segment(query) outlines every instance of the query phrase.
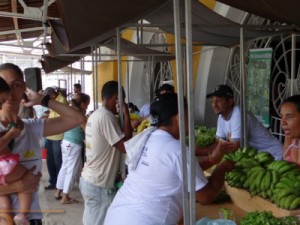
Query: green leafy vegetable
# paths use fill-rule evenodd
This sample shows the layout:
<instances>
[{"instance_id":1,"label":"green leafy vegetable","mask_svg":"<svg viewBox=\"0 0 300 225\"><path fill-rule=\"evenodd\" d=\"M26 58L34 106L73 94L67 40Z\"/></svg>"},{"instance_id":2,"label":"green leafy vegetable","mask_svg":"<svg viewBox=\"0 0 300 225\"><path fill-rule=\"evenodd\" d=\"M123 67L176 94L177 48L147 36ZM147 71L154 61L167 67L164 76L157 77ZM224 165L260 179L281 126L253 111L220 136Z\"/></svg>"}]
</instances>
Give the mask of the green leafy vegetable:
<instances>
[{"instance_id":1,"label":"green leafy vegetable","mask_svg":"<svg viewBox=\"0 0 300 225\"><path fill-rule=\"evenodd\" d=\"M297 221L295 217L290 216L279 218L274 217L271 212L264 211L262 212L254 211L256 212L251 212L246 215L246 216L242 218L240 224L243 225L297 225Z\"/></svg>"}]
</instances>

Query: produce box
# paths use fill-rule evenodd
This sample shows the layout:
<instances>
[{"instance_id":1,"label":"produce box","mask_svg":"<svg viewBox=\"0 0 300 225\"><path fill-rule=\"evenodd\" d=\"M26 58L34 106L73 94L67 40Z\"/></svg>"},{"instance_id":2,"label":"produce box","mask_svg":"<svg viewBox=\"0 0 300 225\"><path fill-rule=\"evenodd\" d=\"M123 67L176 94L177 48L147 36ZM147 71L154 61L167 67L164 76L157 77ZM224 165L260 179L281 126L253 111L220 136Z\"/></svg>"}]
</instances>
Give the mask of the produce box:
<instances>
[{"instance_id":1,"label":"produce box","mask_svg":"<svg viewBox=\"0 0 300 225\"><path fill-rule=\"evenodd\" d=\"M230 196L233 203L234 204L238 207L247 212L260 211L270 211L272 212L274 216L279 217L289 216L300 215L300 209L294 210L288 210L279 208L274 204L270 201L262 198L258 196L251 197L250 193L247 191L243 189L239 189L237 188L231 187L225 182L224 186L225 190Z\"/></svg>"}]
</instances>

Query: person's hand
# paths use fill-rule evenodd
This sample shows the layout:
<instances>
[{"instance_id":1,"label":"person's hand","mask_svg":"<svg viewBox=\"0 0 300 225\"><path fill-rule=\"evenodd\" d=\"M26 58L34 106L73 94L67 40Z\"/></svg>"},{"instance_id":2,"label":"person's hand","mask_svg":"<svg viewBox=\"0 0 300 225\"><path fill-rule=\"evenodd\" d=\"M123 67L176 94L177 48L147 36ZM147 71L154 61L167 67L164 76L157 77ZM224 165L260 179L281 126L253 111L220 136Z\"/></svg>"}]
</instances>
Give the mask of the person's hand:
<instances>
[{"instance_id":1,"label":"person's hand","mask_svg":"<svg viewBox=\"0 0 300 225\"><path fill-rule=\"evenodd\" d=\"M42 95L28 88L26 90L27 99L22 99L21 104L26 107L31 107L29 106L37 105L41 104L41 101L43 97Z\"/></svg>"},{"instance_id":2,"label":"person's hand","mask_svg":"<svg viewBox=\"0 0 300 225\"><path fill-rule=\"evenodd\" d=\"M223 146L223 150L225 154L228 153L236 151L239 147L240 146L239 142L233 142L221 141Z\"/></svg>"},{"instance_id":3,"label":"person's hand","mask_svg":"<svg viewBox=\"0 0 300 225\"><path fill-rule=\"evenodd\" d=\"M8 131L11 135L12 139L13 138L17 137L21 134L22 128L18 126L15 126L11 127Z\"/></svg>"},{"instance_id":4,"label":"person's hand","mask_svg":"<svg viewBox=\"0 0 300 225\"><path fill-rule=\"evenodd\" d=\"M215 148L210 155L210 157L214 162L219 163L221 161L223 157L226 152L226 147L225 142L219 141Z\"/></svg>"},{"instance_id":5,"label":"person's hand","mask_svg":"<svg viewBox=\"0 0 300 225\"><path fill-rule=\"evenodd\" d=\"M224 160L220 163L219 163L217 167L220 168L226 172L232 171L235 167L235 163L234 161Z\"/></svg>"},{"instance_id":6,"label":"person's hand","mask_svg":"<svg viewBox=\"0 0 300 225\"><path fill-rule=\"evenodd\" d=\"M129 115L129 110L128 105L124 100L123 103L123 111L124 115ZM118 114L120 111L120 105L118 99L116 103L116 107Z\"/></svg>"},{"instance_id":7,"label":"person's hand","mask_svg":"<svg viewBox=\"0 0 300 225\"><path fill-rule=\"evenodd\" d=\"M36 166L34 166L29 170L28 170L26 174L23 176L22 181L22 188L24 193L29 193L36 192L38 187L39 182L41 177L41 173L35 174L34 173L35 169L36 171Z\"/></svg>"}]
</instances>

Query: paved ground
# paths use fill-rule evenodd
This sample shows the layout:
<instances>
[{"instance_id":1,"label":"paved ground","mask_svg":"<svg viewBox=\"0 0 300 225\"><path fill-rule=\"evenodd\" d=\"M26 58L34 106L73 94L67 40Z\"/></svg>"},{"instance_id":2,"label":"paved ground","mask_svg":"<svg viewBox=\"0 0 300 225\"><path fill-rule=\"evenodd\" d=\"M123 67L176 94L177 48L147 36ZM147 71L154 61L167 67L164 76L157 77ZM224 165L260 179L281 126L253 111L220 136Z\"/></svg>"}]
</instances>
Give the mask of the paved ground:
<instances>
[{"instance_id":1,"label":"paved ground","mask_svg":"<svg viewBox=\"0 0 300 225\"><path fill-rule=\"evenodd\" d=\"M43 160L43 169L41 182L39 190L40 204L43 211L43 215L44 217L43 221L43 225L82 225L83 201L81 194L79 190L78 185L76 185L73 191L70 195L73 198L81 202L74 204L63 205L60 201L55 199L53 195L55 191L45 191L43 186L47 186L48 182L48 174L45 160Z\"/></svg>"}]
</instances>

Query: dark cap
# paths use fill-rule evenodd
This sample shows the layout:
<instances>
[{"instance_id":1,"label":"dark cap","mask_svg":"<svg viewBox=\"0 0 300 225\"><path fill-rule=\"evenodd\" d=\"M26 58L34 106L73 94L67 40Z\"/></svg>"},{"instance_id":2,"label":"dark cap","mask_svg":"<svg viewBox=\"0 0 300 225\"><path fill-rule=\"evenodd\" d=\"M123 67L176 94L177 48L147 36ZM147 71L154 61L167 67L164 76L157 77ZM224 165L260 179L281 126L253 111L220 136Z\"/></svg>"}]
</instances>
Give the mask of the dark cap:
<instances>
[{"instance_id":1,"label":"dark cap","mask_svg":"<svg viewBox=\"0 0 300 225\"><path fill-rule=\"evenodd\" d=\"M209 98L213 96L222 97L232 98L234 97L233 92L233 91L229 86L225 85L218 85L214 90L213 92L206 95L206 98Z\"/></svg>"},{"instance_id":2,"label":"dark cap","mask_svg":"<svg viewBox=\"0 0 300 225\"><path fill-rule=\"evenodd\" d=\"M173 86L169 84L163 84L157 91L158 94L163 91L168 92L173 92L174 94L174 86Z\"/></svg>"}]
</instances>

